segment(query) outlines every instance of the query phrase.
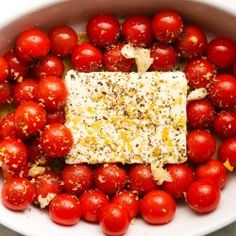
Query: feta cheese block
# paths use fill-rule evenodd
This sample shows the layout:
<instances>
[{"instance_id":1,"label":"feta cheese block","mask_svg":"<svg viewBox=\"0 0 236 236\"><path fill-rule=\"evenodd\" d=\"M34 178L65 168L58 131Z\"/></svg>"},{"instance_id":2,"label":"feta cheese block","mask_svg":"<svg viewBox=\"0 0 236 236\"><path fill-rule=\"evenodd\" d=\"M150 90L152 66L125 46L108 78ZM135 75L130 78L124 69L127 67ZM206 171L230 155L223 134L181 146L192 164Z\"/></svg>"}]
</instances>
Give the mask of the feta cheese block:
<instances>
[{"instance_id":1,"label":"feta cheese block","mask_svg":"<svg viewBox=\"0 0 236 236\"><path fill-rule=\"evenodd\" d=\"M74 140L74 144L72 149L66 159L66 163L70 164L79 163L107 163L118 162L130 164L133 163L153 163L158 166L162 166L167 163L181 163L186 161L186 110L187 82L184 73L180 72L151 72L141 73L103 72L81 73L70 69L66 75L65 82L69 92L68 98L65 110L66 118L66 126L71 130Z\"/></svg>"}]
</instances>

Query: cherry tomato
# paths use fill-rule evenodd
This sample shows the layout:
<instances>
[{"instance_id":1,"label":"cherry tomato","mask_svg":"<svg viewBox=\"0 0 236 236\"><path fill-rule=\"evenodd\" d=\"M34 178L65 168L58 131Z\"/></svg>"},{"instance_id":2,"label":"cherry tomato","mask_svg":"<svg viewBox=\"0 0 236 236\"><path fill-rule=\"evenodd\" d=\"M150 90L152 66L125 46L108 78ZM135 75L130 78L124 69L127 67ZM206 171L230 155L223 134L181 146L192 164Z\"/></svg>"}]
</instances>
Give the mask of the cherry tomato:
<instances>
[{"instance_id":1,"label":"cherry tomato","mask_svg":"<svg viewBox=\"0 0 236 236\"><path fill-rule=\"evenodd\" d=\"M118 20L114 17L110 15L100 14L102 15L97 15L92 17L88 20L87 27L87 32L89 41L94 45L101 48L109 46L117 42L118 39L120 34L120 26Z\"/></svg>"},{"instance_id":2,"label":"cherry tomato","mask_svg":"<svg viewBox=\"0 0 236 236\"><path fill-rule=\"evenodd\" d=\"M130 72L132 69L134 65L134 59L127 59L121 54L121 50L124 45L125 44L116 44L106 49L105 53L104 51L103 60L104 66L106 71L115 72Z\"/></svg>"},{"instance_id":3,"label":"cherry tomato","mask_svg":"<svg viewBox=\"0 0 236 236\"><path fill-rule=\"evenodd\" d=\"M18 37L16 41L16 51L18 55L23 61L30 62L34 60L35 59L40 59L47 55L50 49L50 42L48 37L47 34L42 31L38 29L31 29L21 33Z\"/></svg>"},{"instance_id":4,"label":"cherry tomato","mask_svg":"<svg viewBox=\"0 0 236 236\"><path fill-rule=\"evenodd\" d=\"M54 28L53 28L51 32L49 33L49 37L51 44L52 52L58 56L62 56L64 57L70 55L74 50L76 46L78 41L78 37L76 32L70 27L68 26L58 26Z\"/></svg>"},{"instance_id":5,"label":"cherry tomato","mask_svg":"<svg viewBox=\"0 0 236 236\"><path fill-rule=\"evenodd\" d=\"M133 46L138 47L149 47L152 41L152 32L151 21L148 17L140 15L135 15L127 18L122 25L122 30L123 36L125 41L132 44Z\"/></svg>"},{"instance_id":6,"label":"cherry tomato","mask_svg":"<svg viewBox=\"0 0 236 236\"><path fill-rule=\"evenodd\" d=\"M11 85L10 87L9 83L7 83L3 82L5 83L0 83L0 106L6 103L6 102L10 103L11 101L11 92L12 94Z\"/></svg>"},{"instance_id":7,"label":"cherry tomato","mask_svg":"<svg viewBox=\"0 0 236 236\"><path fill-rule=\"evenodd\" d=\"M176 63L177 55L177 54L175 50L172 46L155 44L151 47L151 56L154 60L151 66L152 71L153 70L162 71L169 71L173 69Z\"/></svg>"},{"instance_id":8,"label":"cherry tomato","mask_svg":"<svg viewBox=\"0 0 236 236\"><path fill-rule=\"evenodd\" d=\"M73 143L73 138L71 132L68 128L61 124L57 123L53 123L46 126L46 127L43 131L41 137L41 146L44 153L46 155L53 158L62 157L68 154L72 147Z\"/></svg>"},{"instance_id":9,"label":"cherry tomato","mask_svg":"<svg viewBox=\"0 0 236 236\"><path fill-rule=\"evenodd\" d=\"M12 169L4 167L2 169L2 176L5 182L13 178L17 177L21 177L28 178L29 168L30 170L30 166L27 162L22 169Z\"/></svg>"},{"instance_id":10,"label":"cherry tomato","mask_svg":"<svg viewBox=\"0 0 236 236\"><path fill-rule=\"evenodd\" d=\"M39 133L39 131L43 129L46 123L46 113L44 109L39 105L34 102L30 101L22 104L17 107L15 111L14 121L17 129L26 136L28 136L35 135Z\"/></svg>"},{"instance_id":11,"label":"cherry tomato","mask_svg":"<svg viewBox=\"0 0 236 236\"><path fill-rule=\"evenodd\" d=\"M222 112L218 113L215 119L213 124L214 130L219 135L224 138L228 138L236 136L236 112L226 111L220 111Z\"/></svg>"},{"instance_id":12,"label":"cherry tomato","mask_svg":"<svg viewBox=\"0 0 236 236\"><path fill-rule=\"evenodd\" d=\"M193 88L209 88L209 86L213 83L216 76L216 71L212 63L206 59L194 59L187 63L187 64L185 67L184 71L188 80L188 84Z\"/></svg>"},{"instance_id":13,"label":"cherry tomato","mask_svg":"<svg viewBox=\"0 0 236 236\"><path fill-rule=\"evenodd\" d=\"M206 128L210 126L214 120L215 116L215 112L214 108L209 101L205 99L200 99L202 100L195 100L188 103L187 108L187 120L190 127L197 129L201 129Z\"/></svg>"},{"instance_id":14,"label":"cherry tomato","mask_svg":"<svg viewBox=\"0 0 236 236\"><path fill-rule=\"evenodd\" d=\"M36 204L40 203L39 197L40 198L45 198L49 196L49 194L60 195L58 194L62 193L62 184L63 184L60 178L52 171L48 171L44 173L36 176L31 182L34 184L36 192L35 198L35 202Z\"/></svg>"},{"instance_id":15,"label":"cherry tomato","mask_svg":"<svg viewBox=\"0 0 236 236\"><path fill-rule=\"evenodd\" d=\"M35 95L38 82L33 79L29 78L27 79L25 79L21 82L16 84L16 85L13 91L13 96L14 100L17 105L24 103L28 101L32 101L35 99Z\"/></svg>"},{"instance_id":16,"label":"cherry tomato","mask_svg":"<svg viewBox=\"0 0 236 236\"><path fill-rule=\"evenodd\" d=\"M81 215L81 207L80 202L77 197L72 195L66 194L61 194L57 196L51 201L49 208L49 215L52 220L56 223L62 225L69 226L74 225L79 222Z\"/></svg>"},{"instance_id":17,"label":"cherry tomato","mask_svg":"<svg viewBox=\"0 0 236 236\"><path fill-rule=\"evenodd\" d=\"M236 59L233 66L233 70L235 77L236 75Z\"/></svg>"},{"instance_id":18,"label":"cherry tomato","mask_svg":"<svg viewBox=\"0 0 236 236\"><path fill-rule=\"evenodd\" d=\"M136 191L140 194L142 194L152 190L156 189L157 187L155 180L153 178L151 170L150 165L144 164L134 164L136 165L132 165L130 170L129 173L129 181L130 189Z\"/></svg>"},{"instance_id":19,"label":"cherry tomato","mask_svg":"<svg viewBox=\"0 0 236 236\"><path fill-rule=\"evenodd\" d=\"M86 190L90 189L93 183L93 172L91 168L86 164L76 164L72 165L67 165L62 172L62 179L64 182L64 187L67 192L73 194L79 195L86 191Z\"/></svg>"},{"instance_id":20,"label":"cherry tomato","mask_svg":"<svg viewBox=\"0 0 236 236\"><path fill-rule=\"evenodd\" d=\"M4 168L13 169L11 170L17 169L19 170L23 168L25 165L27 161L28 156L27 149L24 143L19 139L15 139L11 138L12 139L7 139L0 141L0 162L2 167Z\"/></svg>"},{"instance_id":21,"label":"cherry tomato","mask_svg":"<svg viewBox=\"0 0 236 236\"><path fill-rule=\"evenodd\" d=\"M59 111L55 111L49 112L47 114L47 122L48 124L55 123L59 123L64 124L65 122L65 115L63 111L57 110Z\"/></svg>"},{"instance_id":22,"label":"cherry tomato","mask_svg":"<svg viewBox=\"0 0 236 236\"><path fill-rule=\"evenodd\" d=\"M179 39L183 32L183 28L184 26L183 21L181 17L176 11L172 11L168 10L169 11L161 11L155 14L155 15L152 22L152 27L153 33L156 39L163 43L172 43Z\"/></svg>"},{"instance_id":23,"label":"cherry tomato","mask_svg":"<svg viewBox=\"0 0 236 236\"><path fill-rule=\"evenodd\" d=\"M41 59L39 63L34 67L34 74L39 78L45 76L55 76L60 78L63 76L64 70L64 64L62 60L58 57L52 54L50 54L45 57L46 58Z\"/></svg>"},{"instance_id":24,"label":"cherry tomato","mask_svg":"<svg viewBox=\"0 0 236 236\"><path fill-rule=\"evenodd\" d=\"M75 69L82 72L87 72L98 71L99 69L102 65L102 54L100 50L95 47L91 44L87 43L82 43L78 45L77 46L73 52L71 58L71 63L74 69Z\"/></svg>"},{"instance_id":25,"label":"cherry tomato","mask_svg":"<svg viewBox=\"0 0 236 236\"><path fill-rule=\"evenodd\" d=\"M8 62L7 61L4 57L0 56L0 82L4 82L8 76L9 70Z\"/></svg>"},{"instance_id":26,"label":"cherry tomato","mask_svg":"<svg viewBox=\"0 0 236 236\"><path fill-rule=\"evenodd\" d=\"M206 36L203 30L197 27L192 25L187 25L189 26L185 26L182 38L179 40L178 44L178 48L181 54L187 59L188 59L201 56L204 54L206 48L207 42Z\"/></svg>"},{"instance_id":27,"label":"cherry tomato","mask_svg":"<svg viewBox=\"0 0 236 236\"><path fill-rule=\"evenodd\" d=\"M218 151L219 157L222 162L224 162L228 161L231 166L236 167L236 138L231 138L222 142L220 146L219 147Z\"/></svg>"},{"instance_id":28,"label":"cherry tomato","mask_svg":"<svg viewBox=\"0 0 236 236\"><path fill-rule=\"evenodd\" d=\"M19 58L16 52L12 49L11 48L4 56L4 57L8 63L9 69L9 76L8 74L9 79L15 80L19 78L23 77L23 78L27 76L29 72L30 68L30 64L23 61L20 59Z\"/></svg>"},{"instance_id":29,"label":"cherry tomato","mask_svg":"<svg viewBox=\"0 0 236 236\"><path fill-rule=\"evenodd\" d=\"M220 161L216 160L210 160L210 161L203 165L197 167L196 172L196 176L198 179L202 178L206 178L212 180L219 188L223 188L225 186L227 179L227 171L223 164Z\"/></svg>"},{"instance_id":30,"label":"cherry tomato","mask_svg":"<svg viewBox=\"0 0 236 236\"><path fill-rule=\"evenodd\" d=\"M94 223L99 222L100 214L102 210L103 212L104 207L105 207L109 204L109 200L107 196L102 192L96 189L95 190L91 189L90 190L82 194L81 198L80 199L82 210L82 215L83 219L89 222L93 222Z\"/></svg>"},{"instance_id":31,"label":"cherry tomato","mask_svg":"<svg viewBox=\"0 0 236 236\"><path fill-rule=\"evenodd\" d=\"M234 76L227 74L221 74L216 78L216 82L212 85L209 91L209 97L211 101L213 104L214 105L220 108L232 108L236 106L236 79Z\"/></svg>"},{"instance_id":32,"label":"cherry tomato","mask_svg":"<svg viewBox=\"0 0 236 236\"><path fill-rule=\"evenodd\" d=\"M62 80L57 77L53 76L43 76L45 77L41 78L38 84L36 91L36 99L46 110L53 111L63 108L66 102L68 92L65 84Z\"/></svg>"},{"instance_id":33,"label":"cherry tomato","mask_svg":"<svg viewBox=\"0 0 236 236\"><path fill-rule=\"evenodd\" d=\"M11 113L5 116L5 117L1 119L0 124L0 137L1 139L12 138L18 138L23 139L22 135L15 126L14 119L14 113Z\"/></svg>"},{"instance_id":34,"label":"cherry tomato","mask_svg":"<svg viewBox=\"0 0 236 236\"><path fill-rule=\"evenodd\" d=\"M160 190L153 190L149 192L143 197L143 198L140 203L140 210L142 217L147 223L156 225L163 224L170 222L174 217L176 209L176 204L173 198L167 192Z\"/></svg>"},{"instance_id":35,"label":"cherry tomato","mask_svg":"<svg viewBox=\"0 0 236 236\"><path fill-rule=\"evenodd\" d=\"M215 183L208 179L199 179L191 184L186 194L186 200L191 209L192 209L198 213L208 213L216 209L220 200L220 191L218 187Z\"/></svg>"},{"instance_id":36,"label":"cherry tomato","mask_svg":"<svg viewBox=\"0 0 236 236\"><path fill-rule=\"evenodd\" d=\"M2 201L3 205L11 210L16 211L23 211L28 207L30 206L33 200L35 194L35 190L34 187L27 178L20 177L16 177L7 181L3 186L1 196L2 194Z\"/></svg>"},{"instance_id":37,"label":"cherry tomato","mask_svg":"<svg viewBox=\"0 0 236 236\"><path fill-rule=\"evenodd\" d=\"M236 49L235 45L230 39L224 38L216 38L209 42L208 46L207 47L207 56L210 61L220 68L226 69L230 68L233 64L236 56Z\"/></svg>"},{"instance_id":38,"label":"cherry tomato","mask_svg":"<svg viewBox=\"0 0 236 236\"><path fill-rule=\"evenodd\" d=\"M125 190L116 194L112 200L112 203L114 203L122 207L128 211L130 218L131 219L135 218L138 215L139 211L139 198L137 194L127 190Z\"/></svg>"},{"instance_id":39,"label":"cherry tomato","mask_svg":"<svg viewBox=\"0 0 236 236\"><path fill-rule=\"evenodd\" d=\"M188 149L187 153L188 157L189 160L195 163L203 163L209 161L214 153L216 148L216 142L215 138L209 131L203 130L193 130L188 133L187 138L187 145Z\"/></svg>"},{"instance_id":40,"label":"cherry tomato","mask_svg":"<svg viewBox=\"0 0 236 236\"><path fill-rule=\"evenodd\" d=\"M101 213L100 222L100 226L104 234L111 236L115 236L124 235L128 229L129 225L129 216L127 210L123 208L120 208L119 205L115 204L109 204L109 205L105 207Z\"/></svg>"},{"instance_id":41,"label":"cherry tomato","mask_svg":"<svg viewBox=\"0 0 236 236\"><path fill-rule=\"evenodd\" d=\"M121 190L125 187L127 180L127 174L125 170L117 165L118 164L104 164L97 168L97 170L95 172L95 183L98 189L107 194L113 194Z\"/></svg>"},{"instance_id":42,"label":"cherry tomato","mask_svg":"<svg viewBox=\"0 0 236 236\"><path fill-rule=\"evenodd\" d=\"M190 167L185 164L174 164L172 165L168 165L166 169L169 173L171 177L172 181L167 181L163 183L163 189L174 197L178 199L183 198L184 195L183 195L187 190L187 189L193 181L194 177L193 171Z\"/></svg>"}]
</instances>

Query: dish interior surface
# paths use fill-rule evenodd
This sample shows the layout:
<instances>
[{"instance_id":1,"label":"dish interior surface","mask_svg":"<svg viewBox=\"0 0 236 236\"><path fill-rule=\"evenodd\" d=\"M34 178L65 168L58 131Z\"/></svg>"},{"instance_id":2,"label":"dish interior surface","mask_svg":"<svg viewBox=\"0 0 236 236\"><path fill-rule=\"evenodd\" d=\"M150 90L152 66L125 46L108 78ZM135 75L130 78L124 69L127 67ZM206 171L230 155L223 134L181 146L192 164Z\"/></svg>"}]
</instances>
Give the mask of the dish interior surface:
<instances>
[{"instance_id":1,"label":"dish interior surface","mask_svg":"<svg viewBox=\"0 0 236 236\"><path fill-rule=\"evenodd\" d=\"M60 1L46 1L31 3L27 0L21 5L30 11L27 12L20 11L0 29L0 50L3 54L14 42L16 35L26 29L35 26L46 29L59 24L70 24L78 31L85 31L85 26L87 18L91 15L102 12L111 13L121 17L135 13L139 13L151 15L161 9L169 8L178 10L183 16L187 20L202 27L206 30L217 35L231 37L234 41L236 38L235 30L236 18L236 8L232 7L227 13L227 9L220 9L221 4L215 7L213 5L218 1L210 1L209 5L203 2L207 1L173 1L135 0L129 1L121 0L117 1L101 0L80 1L76 0ZM183 204L179 202L175 218L169 225L155 226L148 225L140 220L136 220L131 226L127 235L134 235L151 236L157 234L160 236L165 235L171 235L194 236L207 234L224 226L232 222L236 219L236 209L235 198L236 200L235 175L229 177L229 182L222 193L222 198L218 209L214 213L198 216ZM81 234L86 235L102 235L101 231L97 225L89 224L82 221L77 225L73 227L64 227L53 224L46 213L35 208L31 208L23 213L17 213L9 211L0 204L0 223L22 234L34 236L48 235L48 233L59 236L76 236ZM231 4L235 4L233 0L228 2L228 9ZM36 8L41 5L41 8Z\"/></svg>"}]
</instances>

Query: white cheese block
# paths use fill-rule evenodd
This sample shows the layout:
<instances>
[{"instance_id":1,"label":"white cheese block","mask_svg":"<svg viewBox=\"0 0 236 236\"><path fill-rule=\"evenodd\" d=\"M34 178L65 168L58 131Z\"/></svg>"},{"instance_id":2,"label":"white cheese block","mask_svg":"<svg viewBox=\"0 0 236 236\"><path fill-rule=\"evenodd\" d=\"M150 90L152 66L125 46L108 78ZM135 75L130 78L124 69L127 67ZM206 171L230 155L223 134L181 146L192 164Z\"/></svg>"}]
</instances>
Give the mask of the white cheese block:
<instances>
[{"instance_id":1,"label":"white cheese block","mask_svg":"<svg viewBox=\"0 0 236 236\"><path fill-rule=\"evenodd\" d=\"M69 93L65 111L66 115L66 125L72 132L74 140L74 144L72 149L66 159L66 163L71 164L84 162L89 164L118 162L130 164L133 163L153 163L158 166L162 166L167 163L180 163L186 161L186 108L187 82L184 73L180 72L165 72L127 73L96 72L90 73L82 73L72 70L67 73L65 80Z\"/></svg>"}]
</instances>

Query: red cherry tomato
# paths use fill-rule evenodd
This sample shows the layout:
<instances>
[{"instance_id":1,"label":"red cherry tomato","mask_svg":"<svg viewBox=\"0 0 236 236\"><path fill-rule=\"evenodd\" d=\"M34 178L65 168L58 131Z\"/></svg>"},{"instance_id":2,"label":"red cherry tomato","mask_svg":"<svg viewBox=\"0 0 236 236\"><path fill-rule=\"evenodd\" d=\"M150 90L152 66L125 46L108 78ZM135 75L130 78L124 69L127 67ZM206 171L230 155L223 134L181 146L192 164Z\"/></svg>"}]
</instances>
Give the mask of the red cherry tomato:
<instances>
[{"instance_id":1,"label":"red cherry tomato","mask_svg":"<svg viewBox=\"0 0 236 236\"><path fill-rule=\"evenodd\" d=\"M220 146L219 147L218 151L219 157L222 162L224 162L228 161L231 166L236 167L236 138L231 138L222 142Z\"/></svg>"},{"instance_id":2,"label":"red cherry tomato","mask_svg":"<svg viewBox=\"0 0 236 236\"><path fill-rule=\"evenodd\" d=\"M118 164L104 164L97 168L97 170L95 172L95 183L98 189L107 194L113 194L123 189L124 188L127 181L127 174L125 170L117 165Z\"/></svg>"},{"instance_id":3,"label":"red cherry tomato","mask_svg":"<svg viewBox=\"0 0 236 236\"><path fill-rule=\"evenodd\" d=\"M104 234L112 236L124 235L128 229L129 225L129 216L127 210L123 208L120 208L119 205L115 204L109 204L109 205L105 207L101 213L100 222L100 226Z\"/></svg>"},{"instance_id":4,"label":"red cherry tomato","mask_svg":"<svg viewBox=\"0 0 236 236\"><path fill-rule=\"evenodd\" d=\"M62 225L69 226L74 225L79 222L81 215L81 207L80 202L77 197L72 195L66 194L61 194L57 196L51 201L49 208L49 215L52 220L56 223Z\"/></svg>"},{"instance_id":5,"label":"red cherry tomato","mask_svg":"<svg viewBox=\"0 0 236 236\"><path fill-rule=\"evenodd\" d=\"M191 209L192 209L198 213L208 213L216 209L220 200L220 191L218 187L215 183L210 180L206 179L199 179L191 184L186 194L186 200Z\"/></svg>"},{"instance_id":6,"label":"red cherry tomato","mask_svg":"<svg viewBox=\"0 0 236 236\"><path fill-rule=\"evenodd\" d=\"M38 29L31 29L21 33L18 37L16 41L16 50L19 57L23 60L27 62L31 62L35 59L39 59L47 55L50 49L50 42L48 37L47 34L42 31Z\"/></svg>"},{"instance_id":7,"label":"red cherry tomato","mask_svg":"<svg viewBox=\"0 0 236 236\"><path fill-rule=\"evenodd\" d=\"M28 178L28 177L30 166L27 162L22 169L12 169L4 167L2 169L2 176L5 182L13 178L18 177Z\"/></svg>"},{"instance_id":8,"label":"red cherry tomato","mask_svg":"<svg viewBox=\"0 0 236 236\"><path fill-rule=\"evenodd\" d=\"M41 137L41 146L44 153L46 155L53 158L62 157L68 154L72 147L73 143L73 138L71 132L68 128L61 124L57 123L53 123L46 126L46 127L43 131Z\"/></svg>"},{"instance_id":9,"label":"red cherry tomato","mask_svg":"<svg viewBox=\"0 0 236 236\"><path fill-rule=\"evenodd\" d=\"M153 19L152 23L152 27L153 33L156 39L163 43L172 43L176 41L182 35L184 26L183 21L181 17L177 12L167 10L169 11L161 11L157 13L156 14Z\"/></svg>"},{"instance_id":10,"label":"red cherry tomato","mask_svg":"<svg viewBox=\"0 0 236 236\"><path fill-rule=\"evenodd\" d=\"M59 111L55 111L49 112L47 114L47 122L48 124L55 123L59 123L64 124L65 122L65 116L64 111L57 110Z\"/></svg>"},{"instance_id":11,"label":"red cherry tomato","mask_svg":"<svg viewBox=\"0 0 236 236\"><path fill-rule=\"evenodd\" d=\"M151 21L148 17L140 15L135 15L127 18L122 25L122 30L123 36L125 41L132 44L133 46L138 47L149 47L152 41L152 32Z\"/></svg>"},{"instance_id":12,"label":"red cherry tomato","mask_svg":"<svg viewBox=\"0 0 236 236\"><path fill-rule=\"evenodd\" d=\"M236 136L236 112L224 111L220 111L222 112L218 113L215 119L213 124L214 130L219 135L224 138L228 138Z\"/></svg>"},{"instance_id":13,"label":"red cherry tomato","mask_svg":"<svg viewBox=\"0 0 236 236\"><path fill-rule=\"evenodd\" d=\"M233 70L235 77L236 75L236 59L233 66Z\"/></svg>"},{"instance_id":14,"label":"red cherry tomato","mask_svg":"<svg viewBox=\"0 0 236 236\"><path fill-rule=\"evenodd\" d=\"M35 199L35 203L38 204L39 202L39 198L45 198L51 194L60 195L58 194L62 193L62 186L63 182L61 180L55 173L51 171L48 171L44 173L36 176L33 180L32 183L34 184L36 191Z\"/></svg>"},{"instance_id":15,"label":"red cherry tomato","mask_svg":"<svg viewBox=\"0 0 236 236\"><path fill-rule=\"evenodd\" d=\"M11 87L9 83L7 83L3 82L5 83L0 83L0 106L6 103L6 102L9 103L11 102L11 94L12 92Z\"/></svg>"},{"instance_id":16,"label":"red cherry tomato","mask_svg":"<svg viewBox=\"0 0 236 236\"><path fill-rule=\"evenodd\" d=\"M192 25L187 25L189 26L185 26L182 38L179 40L178 44L178 48L180 52L186 59L202 56L204 53L206 48L207 42L206 36L203 30L197 27Z\"/></svg>"},{"instance_id":17,"label":"red cherry tomato","mask_svg":"<svg viewBox=\"0 0 236 236\"><path fill-rule=\"evenodd\" d=\"M58 56L62 56L64 57L70 55L74 50L76 46L78 41L78 37L76 32L70 27L68 26L58 26L54 28L53 28L51 32L49 33L49 37L51 44L52 52Z\"/></svg>"},{"instance_id":18,"label":"red cherry tomato","mask_svg":"<svg viewBox=\"0 0 236 236\"><path fill-rule=\"evenodd\" d=\"M121 50L124 45L125 44L116 44L106 49L105 53L104 51L103 60L104 66L106 71L115 72L130 72L132 69L134 65L134 59L127 59L121 54Z\"/></svg>"},{"instance_id":19,"label":"red cherry tomato","mask_svg":"<svg viewBox=\"0 0 236 236\"><path fill-rule=\"evenodd\" d=\"M2 201L3 205L11 210L16 211L23 211L29 206L30 206L33 200L35 194L35 190L33 185L32 185L28 179L19 177L17 178L18 177L8 180L3 186L2 191L1 196L2 194Z\"/></svg>"},{"instance_id":20,"label":"red cherry tomato","mask_svg":"<svg viewBox=\"0 0 236 236\"><path fill-rule=\"evenodd\" d=\"M74 69L75 69L82 72L87 72L98 71L99 69L102 65L102 54L100 50L95 47L91 44L87 43L82 43L78 45L77 46L73 52L71 58L71 63Z\"/></svg>"},{"instance_id":21,"label":"red cherry tomato","mask_svg":"<svg viewBox=\"0 0 236 236\"><path fill-rule=\"evenodd\" d=\"M11 48L4 56L4 57L8 63L9 69L9 76L8 74L9 79L15 80L21 77L25 78L29 72L30 68L30 67L29 63L23 62L25 61L20 60L16 52L12 49Z\"/></svg>"},{"instance_id":22,"label":"red cherry tomato","mask_svg":"<svg viewBox=\"0 0 236 236\"><path fill-rule=\"evenodd\" d=\"M0 56L0 82L4 82L8 76L9 70L8 62L7 61L4 57Z\"/></svg>"},{"instance_id":23,"label":"red cherry tomato","mask_svg":"<svg viewBox=\"0 0 236 236\"><path fill-rule=\"evenodd\" d=\"M197 100L189 102L187 106L187 117L188 125L193 128L197 129L201 129L206 128L210 126L214 120L215 116L215 112L214 108L209 101L205 99L200 99L202 100Z\"/></svg>"},{"instance_id":24,"label":"red cherry tomato","mask_svg":"<svg viewBox=\"0 0 236 236\"><path fill-rule=\"evenodd\" d=\"M211 101L213 104L214 105L220 108L232 108L236 106L236 79L234 76L227 74L221 74L223 75L219 75L216 79L216 81L211 87L209 93L209 97Z\"/></svg>"},{"instance_id":25,"label":"red cherry tomato","mask_svg":"<svg viewBox=\"0 0 236 236\"><path fill-rule=\"evenodd\" d=\"M28 136L35 135L39 133L39 131L43 129L46 123L46 113L44 109L41 106L34 102L30 101L31 102L26 102L18 106L15 112L14 120L16 127L20 132L26 136Z\"/></svg>"},{"instance_id":26,"label":"red cherry tomato","mask_svg":"<svg viewBox=\"0 0 236 236\"><path fill-rule=\"evenodd\" d=\"M187 144L188 150L187 154L189 160L195 163L203 163L209 161L214 153L216 148L216 142L215 138L209 131L203 130L194 130L190 132L189 132L187 136Z\"/></svg>"},{"instance_id":27,"label":"red cherry tomato","mask_svg":"<svg viewBox=\"0 0 236 236\"><path fill-rule=\"evenodd\" d=\"M171 46L155 44L151 47L151 56L153 59L154 60L151 66L152 71L153 70L162 71L168 71L173 69L176 63L177 55L177 54L174 48Z\"/></svg>"},{"instance_id":28,"label":"red cherry tomato","mask_svg":"<svg viewBox=\"0 0 236 236\"><path fill-rule=\"evenodd\" d=\"M101 48L109 46L117 42L118 39L120 34L120 26L118 20L114 17L110 15L100 14L102 15L97 15L92 17L88 20L87 27L87 32L89 40L92 44L96 46Z\"/></svg>"},{"instance_id":29,"label":"red cherry tomato","mask_svg":"<svg viewBox=\"0 0 236 236\"><path fill-rule=\"evenodd\" d=\"M64 81L63 81L57 77L53 76L43 76L45 77L41 78L38 84L36 91L36 100L47 110L52 111L60 109L65 105L67 97L68 92L66 87Z\"/></svg>"},{"instance_id":30,"label":"red cherry tomato","mask_svg":"<svg viewBox=\"0 0 236 236\"><path fill-rule=\"evenodd\" d=\"M172 181L168 182L167 181L163 183L163 189L174 197L180 199L181 197L182 199L184 195L183 195L187 190L187 189L193 181L194 177L193 171L190 167L185 164L174 164L172 165L168 165L166 169L169 173L171 177Z\"/></svg>"},{"instance_id":31,"label":"red cherry tomato","mask_svg":"<svg viewBox=\"0 0 236 236\"><path fill-rule=\"evenodd\" d=\"M125 190L116 194L112 200L112 203L114 203L122 207L128 211L130 218L131 219L135 218L138 215L139 211L139 198L137 194L127 190Z\"/></svg>"},{"instance_id":32,"label":"red cherry tomato","mask_svg":"<svg viewBox=\"0 0 236 236\"><path fill-rule=\"evenodd\" d=\"M22 135L15 126L14 119L14 113L11 113L5 116L5 117L1 119L0 124L0 137L1 139L12 138L19 138L23 139Z\"/></svg>"},{"instance_id":33,"label":"red cherry tomato","mask_svg":"<svg viewBox=\"0 0 236 236\"><path fill-rule=\"evenodd\" d=\"M100 215L104 208L105 207L109 204L109 200L107 196L102 192L98 190L96 190L90 189L90 190L82 194L81 198L80 199L82 210L82 215L83 219L89 222L93 222L94 223L99 222Z\"/></svg>"},{"instance_id":34,"label":"red cherry tomato","mask_svg":"<svg viewBox=\"0 0 236 236\"><path fill-rule=\"evenodd\" d=\"M18 170L23 169L27 161L28 154L27 153L27 149L24 143L18 139L7 139L0 141L0 162L2 167L4 168L11 169L13 170L18 169Z\"/></svg>"},{"instance_id":35,"label":"red cherry tomato","mask_svg":"<svg viewBox=\"0 0 236 236\"><path fill-rule=\"evenodd\" d=\"M73 194L79 195L86 191L86 190L90 189L93 183L93 172L91 168L86 164L76 164L72 165L67 165L62 172L62 179L64 182L64 187L67 192Z\"/></svg>"},{"instance_id":36,"label":"red cherry tomato","mask_svg":"<svg viewBox=\"0 0 236 236\"><path fill-rule=\"evenodd\" d=\"M45 57L46 58L41 59L39 63L34 67L34 74L39 78L45 76L55 76L60 78L63 76L64 70L64 64L62 60L58 57L52 54L50 54Z\"/></svg>"},{"instance_id":37,"label":"red cherry tomato","mask_svg":"<svg viewBox=\"0 0 236 236\"><path fill-rule=\"evenodd\" d=\"M13 91L13 96L14 100L17 105L24 103L28 101L32 101L35 99L35 95L38 82L33 79L29 78L27 79L25 79L21 82L17 84L16 85Z\"/></svg>"},{"instance_id":38,"label":"red cherry tomato","mask_svg":"<svg viewBox=\"0 0 236 236\"><path fill-rule=\"evenodd\" d=\"M208 46L207 47L207 56L210 61L220 68L226 69L230 68L233 64L236 56L236 48L234 43L230 39L224 38L216 38L209 42Z\"/></svg>"},{"instance_id":39,"label":"red cherry tomato","mask_svg":"<svg viewBox=\"0 0 236 236\"><path fill-rule=\"evenodd\" d=\"M209 86L213 83L216 76L216 71L212 63L206 59L195 59L191 61L186 64L184 71L188 80L189 85L193 88L209 88Z\"/></svg>"},{"instance_id":40,"label":"red cherry tomato","mask_svg":"<svg viewBox=\"0 0 236 236\"><path fill-rule=\"evenodd\" d=\"M153 190L149 192L143 197L143 198L140 203L140 210L142 217L147 223L157 225L161 224L165 224L171 221L174 217L176 209L176 204L173 198L167 192L159 190Z\"/></svg>"},{"instance_id":41,"label":"red cherry tomato","mask_svg":"<svg viewBox=\"0 0 236 236\"><path fill-rule=\"evenodd\" d=\"M136 191L140 194L142 194L152 190L156 189L157 187L155 180L153 178L150 166L145 164L135 164L137 165L132 165L130 170L129 173L129 181L130 189Z\"/></svg>"},{"instance_id":42,"label":"red cherry tomato","mask_svg":"<svg viewBox=\"0 0 236 236\"><path fill-rule=\"evenodd\" d=\"M210 160L210 161L203 165L197 167L196 171L196 175L197 179L204 178L210 179L211 180L215 183L216 183L219 188L223 188L225 186L227 179L227 171L223 164L220 161L216 160Z\"/></svg>"}]
</instances>

